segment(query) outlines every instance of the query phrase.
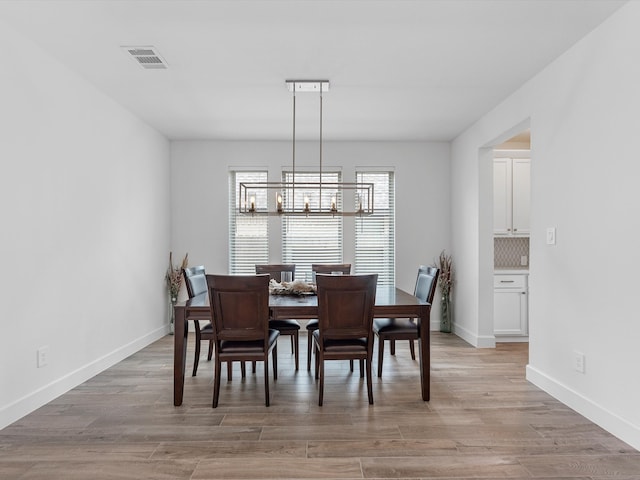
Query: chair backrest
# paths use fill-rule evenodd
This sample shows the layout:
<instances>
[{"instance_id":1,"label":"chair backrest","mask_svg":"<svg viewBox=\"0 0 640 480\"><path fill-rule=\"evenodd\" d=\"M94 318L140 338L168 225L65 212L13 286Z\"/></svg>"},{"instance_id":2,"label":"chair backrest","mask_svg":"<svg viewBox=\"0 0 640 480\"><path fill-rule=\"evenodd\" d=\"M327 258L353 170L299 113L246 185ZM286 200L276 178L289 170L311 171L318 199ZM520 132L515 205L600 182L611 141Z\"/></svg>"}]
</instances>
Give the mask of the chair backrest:
<instances>
[{"instance_id":1,"label":"chair backrest","mask_svg":"<svg viewBox=\"0 0 640 480\"><path fill-rule=\"evenodd\" d=\"M372 327L377 281L377 273L367 275L342 275L338 276L322 275L317 276L317 284L319 333L321 340L329 339L373 337Z\"/></svg>"},{"instance_id":2,"label":"chair backrest","mask_svg":"<svg viewBox=\"0 0 640 480\"><path fill-rule=\"evenodd\" d=\"M425 302L432 304L435 293L439 273L439 269L433 267L421 265L418 270L414 293L414 296Z\"/></svg>"},{"instance_id":3,"label":"chair backrest","mask_svg":"<svg viewBox=\"0 0 640 480\"><path fill-rule=\"evenodd\" d=\"M191 298L207 291L207 282L205 276L205 270L204 266L196 266L183 269L183 276L189 298Z\"/></svg>"},{"instance_id":4,"label":"chair backrest","mask_svg":"<svg viewBox=\"0 0 640 480\"><path fill-rule=\"evenodd\" d=\"M256 274L269 274L271 279L273 279L278 282L281 282L281 272L292 272L292 281L295 280L295 272L296 268L295 264L256 264L255 267Z\"/></svg>"},{"instance_id":5,"label":"chair backrest","mask_svg":"<svg viewBox=\"0 0 640 480\"><path fill-rule=\"evenodd\" d=\"M264 340L266 348L268 342L269 300L269 275L234 276L236 275L206 275L206 279L213 313L214 337L215 341L232 340L240 341L251 340Z\"/></svg>"},{"instance_id":6,"label":"chair backrest","mask_svg":"<svg viewBox=\"0 0 640 480\"><path fill-rule=\"evenodd\" d=\"M329 274L336 271L342 272L344 274L348 275L351 271L351 264L312 264L312 272L323 274Z\"/></svg>"}]
</instances>

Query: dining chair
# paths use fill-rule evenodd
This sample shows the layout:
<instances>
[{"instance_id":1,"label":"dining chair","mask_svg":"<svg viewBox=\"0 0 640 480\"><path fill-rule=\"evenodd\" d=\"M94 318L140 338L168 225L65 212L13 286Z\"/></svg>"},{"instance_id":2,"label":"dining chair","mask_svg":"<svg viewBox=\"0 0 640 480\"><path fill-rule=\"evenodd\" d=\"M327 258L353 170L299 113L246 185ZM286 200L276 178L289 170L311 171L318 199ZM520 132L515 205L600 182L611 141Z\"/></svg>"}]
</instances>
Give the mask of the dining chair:
<instances>
[{"instance_id":1,"label":"dining chair","mask_svg":"<svg viewBox=\"0 0 640 480\"><path fill-rule=\"evenodd\" d=\"M209 341L207 361L211 361L213 353L214 342L213 341L213 324L209 322L201 328L199 320L194 320L195 338L195 352L192 376L196 376L199 362L202 341ZM197 295L207 292L207 286L206 275L204 266L196 266L183 269L183 275L189 299ZM232 364L230 361L227 366L227 376L228 380L232 380ZM241 371L243 379L246 375L246 370L244 362L241 362Z\"/></svg>"},{"instance_id":2,"label":"dining chair","mask_svg":"<svg viewBox=\"0 0 640 480\"><path fill-rule=\"evenodd\" d=\"M409 340L410 351L412 360L415 360L415 355L414 340L419 339L419 334L420 326L417 319L413 318L376 318L373 322L373 332L379 337L378 348L378 377L382 377L382 373L384 350L384 340L390 341L390 351L391 355L395 355L395 340ZM414 290L414 296L421 300L431 304L435 293L439 271L437 268L423 265L419 267Z\"/></svg>"},{"instance_id":3,"label":"dining chair","mask_svg":"<svg viewBox=\"0 0 640 480\"><path fill-rule=\"evenodd\" d=\"M350 274L351 270L351 264L312 264L312 275L314 276L319 273L322 274L330 274L333 272L340 272L343 274ZM312 345L312 332L318 329L318 319L313 319L307 322L306 326L308 342L307 355L307 371L310 371L311 367ZM353 364L351 361L351 369L353 372Z\"/></svg>"},{"instance_id":4,"label":"dining chair","mask_svg":"<svg viewBox=\"0 0 640 480\"><path fill-rule=\"evenodd\" d=\"M196 266L183 269L182 272L189 299L197 295L207 292L207 286L204 266ZM202 341L209 341L209 346L207 360L211 362L213 351L213 328L211 322L209 322L201 328L199 320L194 320L195 334L196 338L195 345L195 353L192 376L196 376L199 363L201 344Z\"/></svg>"},{"instance_id":5,"label":"dining chair","mask_svg":"<svg viewBox=\"0 0 640 480\"><path fill-rule=\"evenodd\" d=\"M280 334L277 330L269 328L269 275L206 275L210 302L213 313L213 331L216 350L214 375L213 408L217 407L219 398L221 366L221 362L244 361L264 361L265 405L269 407L269 379L268 356L272 354L274 380L277 380L277 340Z\"/></svg>"},{"instance_id":6,"label":"dining chair","mask_svg":"<svg viewBox=\"0 0 640 480\"><path fill-rule=\"evenodd\" d=\"M279 331L282 336L290 336L291 342L291 351L295 358L295 370L299 370L299 338L300 324L297 320L291 319L269 319L269 326ZM291 272L291 281L295 280L295 264L256 264L255 267L256 274L269 274L270 278L278 282L282 281L281 273L285 272Z\"/></svg>"},{"instance_id":7,"label":"dining chair","mask_svg":"<svg viewBox=\"0 0 640 480\"><path fill-rule=\"evenodd\" d=\"M359 360L365 364L369 405L373 403L371 368L373 341L372 325L377 283L377 273L367 275L344 275L340 276L320 275L316 278L318 299L319 328L312 333L316 355L315 364L315 375L319 380L319 406L323 405L324 365L325 360Z\"/></svg>"}]
</instances>

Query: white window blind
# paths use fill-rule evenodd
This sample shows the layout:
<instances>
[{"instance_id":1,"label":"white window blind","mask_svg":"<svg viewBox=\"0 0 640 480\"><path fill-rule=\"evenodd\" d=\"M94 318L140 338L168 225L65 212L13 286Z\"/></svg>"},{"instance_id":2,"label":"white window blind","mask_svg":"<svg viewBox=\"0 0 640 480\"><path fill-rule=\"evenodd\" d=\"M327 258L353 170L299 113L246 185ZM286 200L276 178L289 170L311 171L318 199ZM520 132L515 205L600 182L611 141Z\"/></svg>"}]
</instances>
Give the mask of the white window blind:
<instances>
[{"instance_id":1,"label":"white window blind","mask_svg":"<svg viewBox=\"0 0 640 480\"><path fill-rule=\"evenodd\" d=\"M291 263L296 264L296 279L311 281L311 264L316 263L342 263L343 253L343 226L342 217L320 217L308 216L290 217L284 216L282 220L282 255L283 263L287 264ZM304 196L308 197L311 208L317 208L319 204L319 191L306 191L302 189L296 189L295 196L296 207L303 206ZM296 182L320 182L320 177L318 172L296 172L295 178ZM329 183L337 183L341 181L341 172L323 172L321 181ZM323 189L322 193L324 205L329 205L330 200L335 191ZM283 181L290 183L293 179L292 172L283 172ZM283 201L288 208L292 199L284 197ZM337 208L341 208L339 196Z\"/></svg>"},{"instance_id":2,"label":"white window blind","mask_svg":"<svg viewBox=\"0 0 640 480\"><path fill-rule=\"evenodd\" d=\"M393 172L385 171L386 172L375 171L371 172L361 171L356 173L356 182L374 183L374 212L371 216L355 217L355 264L353 269L355 273L360 274L378 273L378 285L387 286L395 286L395 193Z\"/></svg>"},{"instance_id":3,"label":"white window blind","mask_svg":"<svg viewBox=\"0 0 640 480\"><path fill-rule=\"evenodd\" d=\"M244 182L267 182L267 171L231 171L229 177L229 271L231 275L255 274L255 264L268 264L268 224L266 216L260 216L242 215L238 213L239 203L239 183ZM264 192L258 192L256 196L267 195L266 188Z\"/></svg>"}]
</instances>

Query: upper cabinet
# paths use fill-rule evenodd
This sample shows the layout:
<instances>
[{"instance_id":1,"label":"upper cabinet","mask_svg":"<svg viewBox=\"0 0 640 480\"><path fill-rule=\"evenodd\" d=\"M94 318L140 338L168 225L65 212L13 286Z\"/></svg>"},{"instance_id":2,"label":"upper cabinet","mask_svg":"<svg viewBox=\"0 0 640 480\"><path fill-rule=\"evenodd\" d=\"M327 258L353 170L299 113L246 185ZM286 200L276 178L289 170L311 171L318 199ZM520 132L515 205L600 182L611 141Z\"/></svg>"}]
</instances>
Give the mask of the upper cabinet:
<instances>
[{"instance_id":1,"label":"upper cabinet","mask_svg":"<svg viewBox=\"0 0 640 480\"><path fill-rule=\"evenodd\" d=\"M494 159L493 180L493 191L494 209L493 213L494 223L494 235L505 236L529 236L530 230L530 158L521 158L499 157Z\"/></svg>"}]
</instances>

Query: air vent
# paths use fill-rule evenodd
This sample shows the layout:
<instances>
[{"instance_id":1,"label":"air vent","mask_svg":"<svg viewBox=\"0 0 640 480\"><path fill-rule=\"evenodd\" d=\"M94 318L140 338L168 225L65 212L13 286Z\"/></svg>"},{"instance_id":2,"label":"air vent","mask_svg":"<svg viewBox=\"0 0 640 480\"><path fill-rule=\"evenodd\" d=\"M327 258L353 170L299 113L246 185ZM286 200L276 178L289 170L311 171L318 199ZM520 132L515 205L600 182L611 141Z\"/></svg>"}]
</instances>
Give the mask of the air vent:
<instances>
[{"instance_id":1,"label":"air vent","mask_svg":"<svg viewBox=\"0 0 640 480\"><path fill-rule=\"evenodd\" d=\"M156 51L155 47L149 46L128 47L122 47L140 66L146 69L167 69L168 67L165 61Z\"/></svg>"}]
</instances>

